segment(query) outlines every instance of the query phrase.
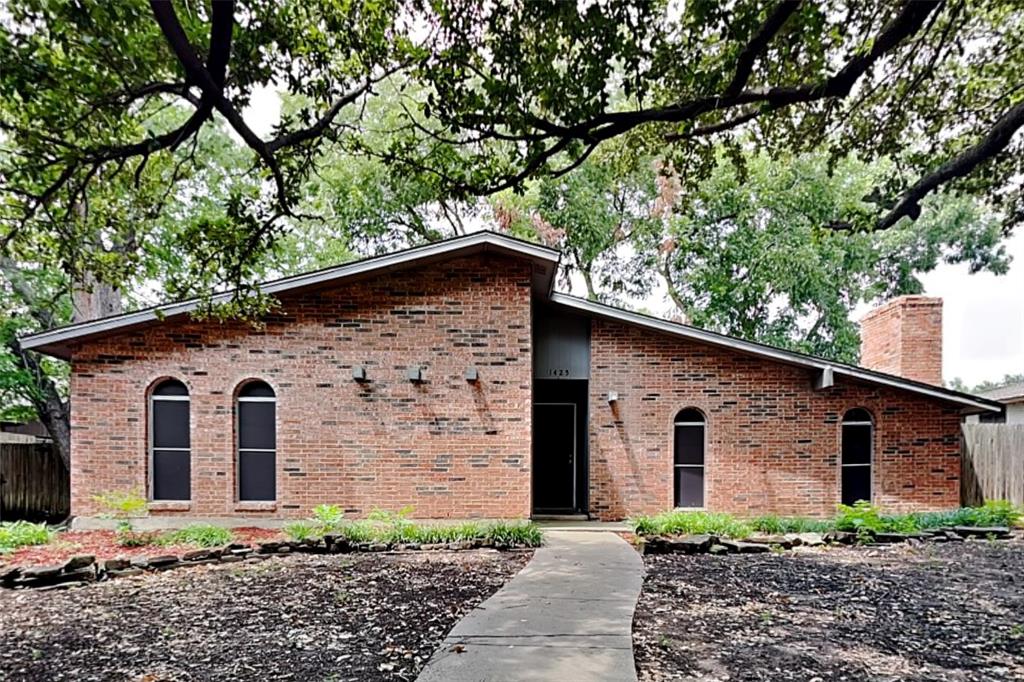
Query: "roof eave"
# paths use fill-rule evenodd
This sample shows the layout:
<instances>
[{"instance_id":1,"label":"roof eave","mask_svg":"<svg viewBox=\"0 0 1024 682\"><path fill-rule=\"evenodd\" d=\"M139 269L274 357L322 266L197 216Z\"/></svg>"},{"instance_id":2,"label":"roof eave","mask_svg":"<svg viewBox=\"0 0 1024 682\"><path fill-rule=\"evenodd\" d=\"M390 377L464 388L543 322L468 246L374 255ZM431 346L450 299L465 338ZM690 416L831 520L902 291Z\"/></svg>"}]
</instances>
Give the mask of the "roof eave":
<instances>
[{"instance_id":1,"label":"roof eave","mask_svg":"<svg viewBox=\"0 0 1024 682\"><path fill-rule=\"evenodd\" d=\"M716 346L729 348L736 351L818 371L830 368L834 374L870 383L885 385L961 405L968 412L999 412L1003 407L996 402L878 372L801 354L723 335L669 321L560 293L555 293L550 298L551 302L595 315L662 332L667 334Z\"/></svg>"}]
</instances>

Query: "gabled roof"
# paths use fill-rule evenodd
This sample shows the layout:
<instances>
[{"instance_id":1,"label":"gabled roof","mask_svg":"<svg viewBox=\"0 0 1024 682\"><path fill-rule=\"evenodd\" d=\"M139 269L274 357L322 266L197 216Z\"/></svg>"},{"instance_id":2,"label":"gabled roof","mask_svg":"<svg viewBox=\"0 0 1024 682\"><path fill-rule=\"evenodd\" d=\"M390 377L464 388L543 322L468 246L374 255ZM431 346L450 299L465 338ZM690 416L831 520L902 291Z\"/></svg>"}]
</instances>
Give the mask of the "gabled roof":
<instances>
[{"instance_id":1,"label":"gabled roof","mask_svg":"<svg viewBox=\"0 0 1024 682\"><path fill-rule=\"evenodd\" d=\"M893 387L944 401L956 403L973 411L1001 411L1001 405L992 400L897 376L778 348L725 335L561 293L555 292L548 299L554 304L576 312L621 322L706 344L726 348L743 353L791 365L804 367L834 376L841 376L868 383Z\"/></svg>"},{"instance_id":2,"label":"gabled roof","mask_svg":"<svg viewBox=\"0 0 1024 682\"><path fill-rule=\"evenodd\" d=\"M493 253L526 259L534 264L532 285L535 296L574 312L615 320L659 332L715 346L723 347L765 359L820 371L828 386L833 376L843 376L868 383L888 386L956 404L970 411L1001 411L1002 405L995 401L891 375L736 338L552 291L560 253L550 248L489 231L475 233L313 272L264 283L259 288L265 294L279 294L329 286L342 280L360 278L481 253ZM124 332L168 318L185 315L197 309L200 303L197 298L67 326L24 337L21 346L68 360L75 343L112 334ZM212 296L214 302L230 299L231 291Z\"/></svg>"},{"instance_id":3,"label":"gabled roof","mask_svg":"<svg viewBox=\"0 0 1024 682\"><path fill-rule=\"evenodd\" d=\"M977 395L1003 403L1011 403L1024 402L1024 381L1008 384L987 390L978 392Z\"/></svg>"},{"instance_id":4,"label":"gabled roof","mask_svg":"<svg viewBox=\"0 0 1024 682\"><path fill-rule=\"evenodd\" d=\"M259 284L260 292L267 294L280 294L324 287L340 281L384 273L484 253L491 253L522 258L534 263L532 286L535 295L546 296L550 295L561 254L557 250L494 232L482 231L421 246L414 247L379 256L366 258L337 266ZM132 312L60 327L24 337L21 341L22 347L65 359L70 359L74 343L115 333L119 333L166 318L182 316L196 310L200 304L200 299L189 299ZM231 291L212 296L213 303L230 300Z\"/></svg>"}]
</instances>

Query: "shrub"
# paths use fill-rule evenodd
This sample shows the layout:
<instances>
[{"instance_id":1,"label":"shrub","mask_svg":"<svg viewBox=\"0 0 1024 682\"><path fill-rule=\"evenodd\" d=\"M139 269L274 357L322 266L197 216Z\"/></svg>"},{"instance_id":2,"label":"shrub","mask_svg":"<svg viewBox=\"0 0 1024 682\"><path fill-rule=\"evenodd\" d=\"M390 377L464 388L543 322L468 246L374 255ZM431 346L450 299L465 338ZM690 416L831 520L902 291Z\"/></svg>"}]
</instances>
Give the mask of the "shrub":
<instances>
[{"instance_id":1,"label":"shrub","mask_svg":"<svg viewBox=\"0 0 1024 682\"><path fill-rule=\"evenodd\" d=\"M750 535L753 529L749 523L737 519L729 514L698 511L673 510L650 517L646 516L638 517L630 521L637 535L656 535L709 534L734 538L741 538Z\"/></svg>"},{"instance_id":2,"label":"shrub","mask_svg":"<svg viewBox=\"0 0 1024 682\"><path fill-rule=\"evenodd\" d=\"M800 517L780 517L773 515L767 515L753 518L749 523L755 531L770 534L805 533L810 532L823 533L833 529L834 523L829 520L823 520Z\"/></svg>"},{"instance_id":3,"label":"shrub","mask_svg":"<svg viewBox=\"0 0 1024 682\"><path fill-rule=\"evenodd\" d=\"M297 521L286 524L282 529L285 535L291 540L298 542L321 536L317 525L309 521Z\"/></svg>"},{"instance_id":4,"label":"shrub","mask_svg":"<svg viewBox=\"0 0 1024 682\"><path fill-rule=\"evenodd\" d=\"M233 538L231 531L225 528L208 524L192 524L179 529L165 533L157 539L157 543L163 545L194 545L200 547L216 547L225 545L231 542Z\"/></svg>"},{"instance_id":5,"label":"shrub","mask_svg":"<svg viewBox=\"0 0 1024 682\"><path fill-rule=\"evenodd\" d=\"M343 523L344 513L340 506L332 504L319 504L313 510L313 521L316 527L315 532L320 535L328 534L336 529Z\"/></svg>"},{"instance_id":6,"label":"shrub","mask_svg":"<svg viewBox=\"0 0 1024 682\"><path fill-rule=\"evenodd\" d=\"M534 547L540 546L543 541L543 532L534 522L495 522L485 528L485 538L497 544L513 544Z\"/></svg>"},{"instance_id":7,"label":"shrub","mask_svg":"<svg viewBox=\"0 0 1024 682\"><path fill-rule=\"evenodd\" d=\"M41 523L32 523L24 521L0 522L0 554L7 553L24 546L42 545L50 542L56 534L54 530Z\"/></svg>"},{"instance_id":8,"label":"shrub","mask_svg":"<svg viewBox=\"0 0 1024 682\"><path fill-rule=\"evenodd\" d=\"M886 522L881 516L877 507L861 499L851 506L839 504L835 526L837 530L856 533L862 539L868 538L875 533L887 531Z\"/></svg>"}]
</instances>

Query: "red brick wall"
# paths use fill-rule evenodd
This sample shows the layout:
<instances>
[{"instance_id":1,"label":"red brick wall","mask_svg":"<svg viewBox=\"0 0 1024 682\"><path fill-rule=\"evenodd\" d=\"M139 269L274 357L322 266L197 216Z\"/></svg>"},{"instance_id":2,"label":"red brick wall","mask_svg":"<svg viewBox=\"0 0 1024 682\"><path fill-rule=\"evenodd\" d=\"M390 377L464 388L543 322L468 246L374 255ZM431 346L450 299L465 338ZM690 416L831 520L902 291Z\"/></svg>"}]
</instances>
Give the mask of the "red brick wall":
<instances>
[{"instance_id":1,"label":"red brick wall","mask_svg":"<svg viewBox=\"0 0 1024 682\"><path fill-rule=\"evenodd\" d=\"M90 516L98 511L91 497L99 491L145 489L147 478L147 390L159 379L172 376L185 382L191 395L192 501L188 510L160 513L205 516L304 516L318 503L340 503L351 515L363 515L376 506L390 510L413 504L417 518L527 516L530 511L530 446L531 346L529 265L513 259L482 256L385 276L286 300L282 311L258 331L244 325L177 321L83 345L72 361L72 513ZM277 391L277 504L274 510L252 510L236 503L232 398L239 384L254 377L267 381ZM405 377L408 365L425 366L427 382L416 386ZM350 376L353 365L366 366L370 381L359 385ZM476 386L463 379L466 368L477 365L480 380Z\"/></svg>"},{"instance_id":2,"label":"red brick wall","mask_svg":"<svg viewBox=\"0 0 1024 682\"><path fill-rule=\"evenodd\" d=\"M866 407L875 417L873 489L876 504L893 511L952 508L959 504L959 414L949 406L897 390L856 385L839 379L835 387L815 392L810 371L657 334L612 321L594 320L592 329L590 471L590 512L601 519L615 519L634 514L659 512L673 507L673 420L680 408L697 407L707 416L706 509L746 515L768 514L828 516L840 500L839 459L842 415L850 408ZM617 391L620 399L612 406L607 402L607 392Z\"/></svg>"},{"instance_id":3,"label":"red brick wall","mask_svg":"<svg viewBox=\"0 0 1024 682\"><path fill-rule=\"evenodd\" d=\"M942 299L920 296L901 296L870 312L861 319L861 366L936 385L942 385Z\"/></svg>"}]
</instances>

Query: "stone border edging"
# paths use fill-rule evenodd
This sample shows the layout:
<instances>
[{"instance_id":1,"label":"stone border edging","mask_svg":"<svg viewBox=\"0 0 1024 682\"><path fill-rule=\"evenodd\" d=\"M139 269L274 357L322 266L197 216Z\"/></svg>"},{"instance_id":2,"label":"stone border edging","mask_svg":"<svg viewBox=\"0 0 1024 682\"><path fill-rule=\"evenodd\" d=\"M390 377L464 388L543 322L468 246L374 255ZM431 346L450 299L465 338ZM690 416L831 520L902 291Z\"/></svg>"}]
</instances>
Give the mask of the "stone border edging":
<instances>
[{"instance_id":1,"label":"stone border edging","mask_svg":"<svg viewBox=\"0 0 1024 682\"><path fill-rule=\"evenodd\" d=\"M0 587L10 589L59 589L147 573L202 565L260 561L276 556L298 553L319 554L432 551L462 551L485 548L506 551L534 549L525 545L501 543L480 539L431 544L405 543L353 543L343 538L327 535L320 539L311 539L300 541L266 541L253 544L231 543L220 548L200 548L180 555L166 554L129 558L119 557L98 561L94 555L76 555L62 564L46 566L14 566L0 567Z\"/></svg>"},{"instance_id":2,"label":"stone border edging","mask_svg":"<svg viewBox=\"0 0 1024 682\"><path fill-rule=\"evenodd\" d=\"M779 535L755 535L739 540L726 538L711 534L642 537L644 554L680 553L685 554L742 554L763 553L775 550L787 550L801 546L815 547L829 545L847 545L860 544L868 546L875 546L913 541L942 543L947 542L961 542L967 539L1008 539L1014 536L1009 527L980 527L958 526L928 530L910 534L887 532L866 532L863 536L866 542L861 541L861 536L854 532L832 531L825 533L799 533Z\"/></svg>"}]
</instances>

